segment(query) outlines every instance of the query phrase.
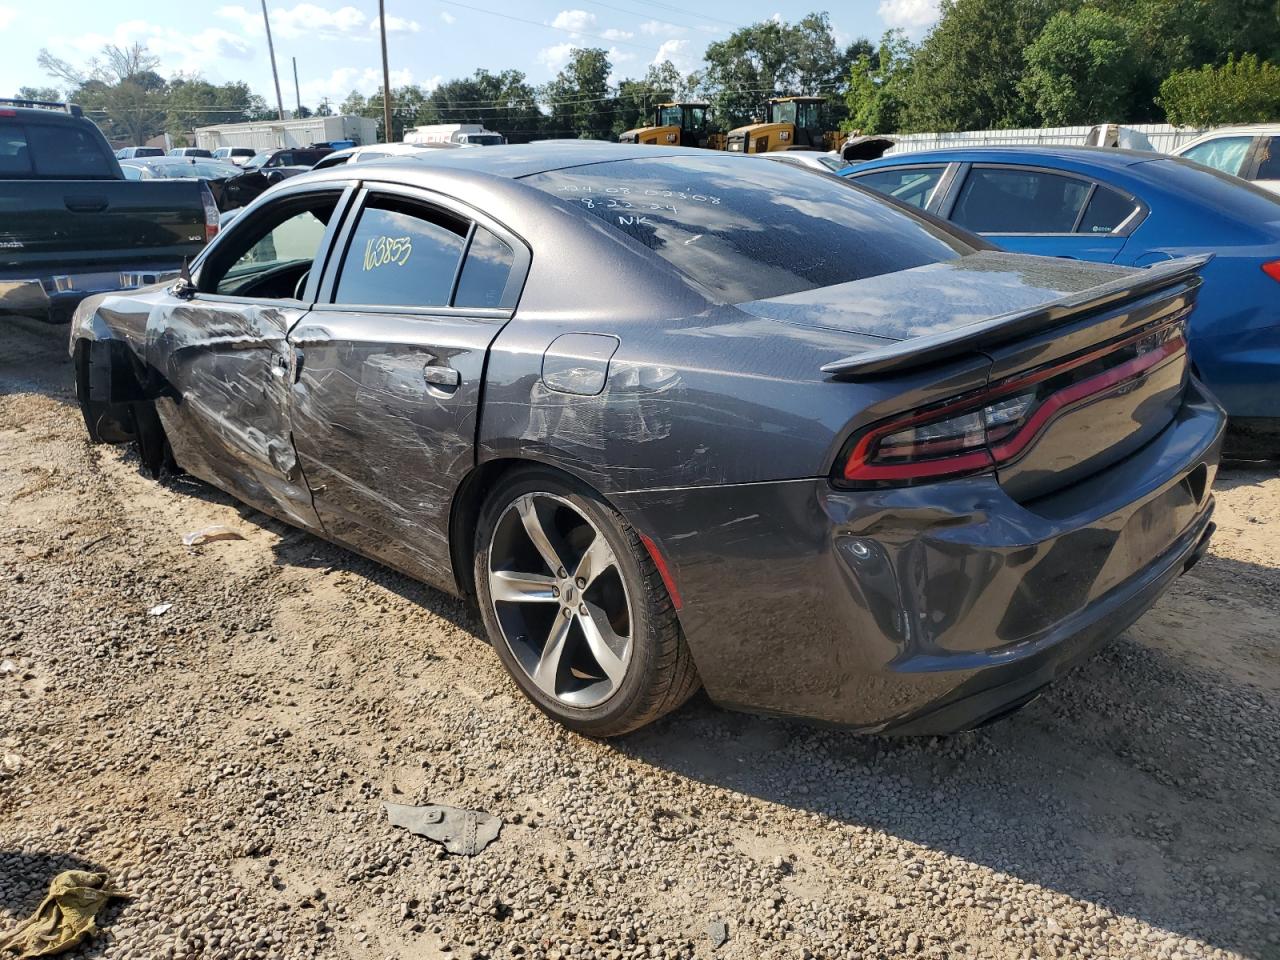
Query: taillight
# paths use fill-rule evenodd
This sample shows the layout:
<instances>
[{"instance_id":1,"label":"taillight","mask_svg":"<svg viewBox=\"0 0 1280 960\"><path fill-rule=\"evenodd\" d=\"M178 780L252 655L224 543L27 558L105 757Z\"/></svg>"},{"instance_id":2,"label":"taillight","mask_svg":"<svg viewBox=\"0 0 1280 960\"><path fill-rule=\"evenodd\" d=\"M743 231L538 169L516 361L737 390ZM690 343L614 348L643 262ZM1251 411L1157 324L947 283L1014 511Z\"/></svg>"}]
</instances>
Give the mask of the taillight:
<instances>
[{"instance_id":1,"label":"taillight","mask_svg":"<svg viewBox=\"0 0 1280 960\"><path fill-rule=\"evenodd\" d=\"M208 186L202 180L202 199L204 215L206 243L212 241L218 233L220 228L220 214L215 200Z\"/></svg>"},{"instance_id":2,"label":"taillight","mask_svg":"<svg viewBox=\"0 0 1280 960\"><path fill-rule=\"evenodd\" d=\"M1261 264L1261 269L1272 279L1280 282L1280 260L1275 260Z\"/></svg>"},{"instance_id":3,"label":"taillight","mask_svg":"<svg viewBox=\"0 0 1280 960\"><path fill-rule=\"evenodd\" d=\"M852 438L838 464L837 483L855 486L905 485L984 472L1021 457L1056 415L1124 382L1140 376L1186 349L1183 313L1175 319L1061 361L1012 376L979 390L874 424Z\"/></svg>"}]
</instances>

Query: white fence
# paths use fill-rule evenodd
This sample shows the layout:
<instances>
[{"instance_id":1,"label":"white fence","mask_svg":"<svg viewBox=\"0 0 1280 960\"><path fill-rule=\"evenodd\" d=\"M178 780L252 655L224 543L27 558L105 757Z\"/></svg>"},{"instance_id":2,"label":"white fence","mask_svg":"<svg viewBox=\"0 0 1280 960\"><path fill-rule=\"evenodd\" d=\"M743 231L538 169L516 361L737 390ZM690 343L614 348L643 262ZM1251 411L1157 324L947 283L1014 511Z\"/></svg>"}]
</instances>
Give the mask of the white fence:
<instances>
[{"instance_id":1,"label":"white fence","mask_svg":"<svg viewBox=\"0 0 1280 960\"><path fill-rule=\"evenodd\" d=\"M923 133L895 136L896 144L888 153L894 154L939 148L959 148L976 146L1085 145L1093 125L1051 128L965 131L946 133ZM1122 127L1143 134L1150 142L1154 150L1167 153L1205 133L1208 129L1187 127L1181 128L1165 124L1129 124Z\"/></svg>"}]
</instances>

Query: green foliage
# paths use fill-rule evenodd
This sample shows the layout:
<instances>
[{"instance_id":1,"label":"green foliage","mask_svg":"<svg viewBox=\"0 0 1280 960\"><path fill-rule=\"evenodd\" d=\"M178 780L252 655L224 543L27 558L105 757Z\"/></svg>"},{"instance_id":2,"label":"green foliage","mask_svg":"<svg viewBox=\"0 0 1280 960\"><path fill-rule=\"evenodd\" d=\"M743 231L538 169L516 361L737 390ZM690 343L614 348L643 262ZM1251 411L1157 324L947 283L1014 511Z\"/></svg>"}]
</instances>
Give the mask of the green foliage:
<instances>
[{"instance_id":1,"label":"green foliage","mask_svg":"<svg viewBox=\"0 0 1280 960\"><path fill-rule=\"evenodd\" d=\"M1039 118L1018 87L1025 71L1023 51L1035 40L1054 13L1067 5L1067 0L943 0L940 20L918 48L913 60L902 125L907 130L945 131L966 129L1011 128L1034 125Z\"/></svg>"},{"instance_id":2,"label":"green foliage","mask_svg":"<svg viewBox=\"0 0 1280 960\"><path fill-rule=\"evenodd\" d=\"M1025 52L1026 73L1020 86L1045 125L1060 126L1130 119L1137 84L1143 65L1134 29L1129 22L1095 7L1085 6L1073 11L1062 10L1055 14Z\"/></svg>"},{"instance_id":3,"label":"green foliage","mask_svg":"<svg viewBox=\"0 0 1280 960\"><path fill-rule=\"evenodd\" d=\"M614 100L608 80L612 68L606 51L599 48L578 48L573 50L569 61L553 80L542 88L542 97L549 111L546 135L552 137L588 139L609 139L612 133Z\"/></svg>"},{"instance_id":4,"label":"green foliage","mask_svg":"<svg viewBox=\"0 0 1280 960\"><path fill-rule=\"evenodd\" d=\"M689 97L687 80L669 60L657 65L650 65L644 78L640 80L623 79L619 84L612 130L614 137L632 128L650 125L653 121L654 107L659 104Z\"/></svg>"},{"instance_id":5,"label":"green foliage","mask_svg":"<svg viewBox=\"0 0 1280 960\"><path fill-rule=\"evenodd\" d=\"M1247 123L1273 121L1280 118L1280 66L1259 60L1254 54L1246 54L1238 60L1231 56L1221 68L1206 65L1198 70L1181 70L1170 75L1160 87L1159 101L1163 106L1171 123L1178 125L1207 126L1231 123Z\"/></svg>"},{"instance_id":6,"label":"green foliage","mask_svg":"<svg viewBox=\"0 0 1280 960\"><path fill-rule=\"evenodd\" d=\"M63 98L61 91L55 87L43 87L23 86L18 89L16 98L21 99L51 102L62 102Z\"/></svg>"},{"instance_id":7,"label":"green foliage","mask_svg":"<svg viewBox=\"0 0 1280 960\"><path fill-rule=\"evenodd\" d=\"M440 84L427 95L425 112L418 118L418 123L483 123L486 128L502 132L513 142L522 142L536 137L541 129L542 117L537 107L536 91L528 82L524 73L518 70L506 70L496 73L480 68L471 77L450 80Z\"/></svg>"},{"instance_id":8,"label":"green foliage","mask_svg":"<svg viewBox=\"0 0 1280 960\"><path fill-rule=\"evenodd\" d=\"M879 48L874 55L862 54L850 67L845 95L848 116L841 130L866 134L891 133L899 128L909 86L914 49L902 31L890 31L884 35Z\"/></svg>"}]
</instances>

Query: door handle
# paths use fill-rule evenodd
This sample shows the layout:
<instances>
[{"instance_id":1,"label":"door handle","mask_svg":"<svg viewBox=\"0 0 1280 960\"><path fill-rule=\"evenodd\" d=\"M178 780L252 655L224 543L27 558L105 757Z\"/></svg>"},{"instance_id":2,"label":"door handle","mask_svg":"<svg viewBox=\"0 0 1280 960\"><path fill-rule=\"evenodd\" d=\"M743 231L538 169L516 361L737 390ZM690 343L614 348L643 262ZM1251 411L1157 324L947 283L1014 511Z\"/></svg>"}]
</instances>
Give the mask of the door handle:
<instances>
[{"instance_id":1,"label":"door handle","mask_svg":"<svg viewBox=\"0 0 1280 960\"><path fill-rule=\"evenodd\" d=\"M424 368L423 373L424 379L428 385L446 391L454 390L461 384L461 378L458 369L445 365L434 365L429 363Z\"/></svg>"},{"instance_id":2,"label":"door handle","mask_svg":"<svg viewBox=\"0 0 1280 960\"><path fill-rule=\"evenodd\" d=\"M103 211L109 206L109 199L104 196L65 196L64 205L69 211L79 213L91 213Z\"/></svg>"}]
</instances>

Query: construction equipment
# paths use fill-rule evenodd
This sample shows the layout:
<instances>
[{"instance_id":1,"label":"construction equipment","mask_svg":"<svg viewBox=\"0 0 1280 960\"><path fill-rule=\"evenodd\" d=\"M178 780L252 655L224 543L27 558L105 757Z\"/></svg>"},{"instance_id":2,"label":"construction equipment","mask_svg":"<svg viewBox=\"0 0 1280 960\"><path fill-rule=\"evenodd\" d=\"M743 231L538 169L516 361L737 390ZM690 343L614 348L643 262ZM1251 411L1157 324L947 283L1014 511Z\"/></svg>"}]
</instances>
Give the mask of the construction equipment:
<instances>
[{"instance_id":1,"label":"construction equipment","mask_svg":"<svg viewBox=\"0 0 1280 960\"><path fill-rule=\"evenodd\" d=\"M660 104L655 107L653 125L635 128L622 133L618 142L670 146L717 148L708 140L716 135L707 133L707 114L710 104L705 101L681 101Z\"/></svg>"},{"instance_id":2,"label":"construction equipment","mask_svg":"<svg viewBox=\"0 0 1280 960\"><path fill-rule=\"evenodd\" d=\"M821 109L827 98L810 96L791 96L770 99L767 103L765 122L740 127L728 132L727 149L731 152L760 153L797 148L825 150L832 148L831 139L840 135L823 132L820 121Z\"/></svg>"}]
</instances>

